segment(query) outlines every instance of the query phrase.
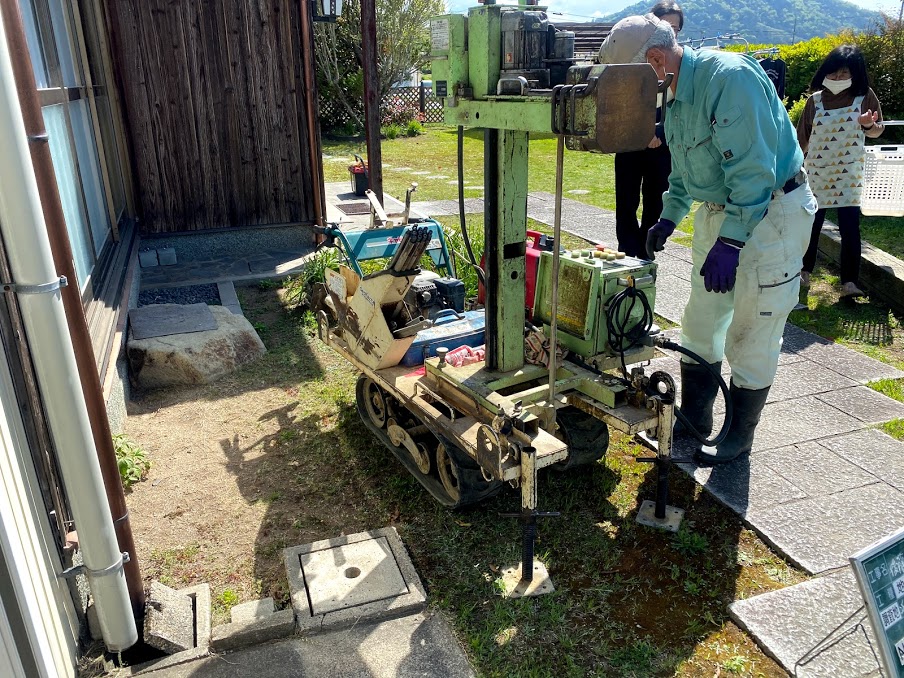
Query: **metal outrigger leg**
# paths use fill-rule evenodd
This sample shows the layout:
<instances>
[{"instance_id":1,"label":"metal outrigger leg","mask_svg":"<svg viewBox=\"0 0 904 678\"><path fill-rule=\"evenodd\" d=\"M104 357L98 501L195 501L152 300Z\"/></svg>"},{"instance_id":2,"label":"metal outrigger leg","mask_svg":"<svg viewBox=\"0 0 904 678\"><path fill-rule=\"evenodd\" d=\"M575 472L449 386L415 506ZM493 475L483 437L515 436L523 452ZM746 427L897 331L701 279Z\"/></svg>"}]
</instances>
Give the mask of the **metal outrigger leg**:
<instances>
[{"instance_id":1,"label":"metal outrigger leg","mask_svg":"<svg viewBox=\"0 0 904 678\"><path fill-rule=\"evenodd\" d=\"M657 453L655 457L640 458L636 461L655 464L657 472L657 488L655 501L644 500L639 510L636 521L641 524L677 533L684 516L684 509L668 505L669 489L669 474L674 462L671 456L672 438L674 422L675 394L674 383L669 376L670 387L666 386L666 392L651 397L658 416L656 442L644 437L645 442L656 447ZM658 376L665 373L654 373L651 377L651 382Z\"/></svg>"}]
</instances>

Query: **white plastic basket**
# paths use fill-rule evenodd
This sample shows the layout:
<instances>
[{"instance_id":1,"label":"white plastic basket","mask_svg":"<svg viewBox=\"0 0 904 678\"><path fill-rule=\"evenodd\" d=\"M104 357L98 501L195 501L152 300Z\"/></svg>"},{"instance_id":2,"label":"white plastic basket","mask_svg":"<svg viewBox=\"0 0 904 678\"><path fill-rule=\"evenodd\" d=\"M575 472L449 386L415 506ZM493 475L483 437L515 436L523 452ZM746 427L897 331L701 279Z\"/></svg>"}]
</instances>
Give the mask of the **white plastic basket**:
<instances>
[{"instance_id":1,"label":"white plastic basket","mask_svg":"<svg viewBox=\"0 0 904 678\"><path fill-rule=\"evenodd\" d=\"M904 145L882 145L880 146L867 146L865 155L863 189L861 196L861 211L864 216L904 216ZM900 125L903 121L886 121L885 124Z\"/></svg>"}]
</instances>

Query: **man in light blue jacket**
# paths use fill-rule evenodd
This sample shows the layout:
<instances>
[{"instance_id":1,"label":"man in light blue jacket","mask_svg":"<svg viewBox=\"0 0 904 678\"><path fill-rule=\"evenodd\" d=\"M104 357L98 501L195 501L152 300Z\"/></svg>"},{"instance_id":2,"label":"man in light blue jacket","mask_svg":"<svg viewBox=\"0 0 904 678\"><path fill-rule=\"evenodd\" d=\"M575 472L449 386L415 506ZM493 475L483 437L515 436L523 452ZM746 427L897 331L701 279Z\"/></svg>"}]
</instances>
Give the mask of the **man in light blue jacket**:
<instances>
[{"instance_id":1,"label":"man in light blue jacket","mask_svg":"<svg viewBox=\"0 0 904 678\"><path fill-rule=\"evenodd\" d=\"M694 455L699 463L711 465L729 462L751 451L754 433L775 376L785 322L798 297L801 266L816 205L802 169L803 157L794 129L774 87L757 62L745 55L679 47L669 25L650 15L629 17L617 23L599 52L602 63L649 63L662 80L668 72L675 75L667 93L666 136L672 155L672 168L660 221L648 232L647 249L651 259L663 246L695 201L703 202L694 220L692 290L682 321L681 343L718 368L727 357L732 373L730 392L734 414L727 437L716 447L701 447ZM681 360L682 413L700 433L709 436L713 427L712 408L719 387L708 368Z\"/></svg>"}]
</instances>

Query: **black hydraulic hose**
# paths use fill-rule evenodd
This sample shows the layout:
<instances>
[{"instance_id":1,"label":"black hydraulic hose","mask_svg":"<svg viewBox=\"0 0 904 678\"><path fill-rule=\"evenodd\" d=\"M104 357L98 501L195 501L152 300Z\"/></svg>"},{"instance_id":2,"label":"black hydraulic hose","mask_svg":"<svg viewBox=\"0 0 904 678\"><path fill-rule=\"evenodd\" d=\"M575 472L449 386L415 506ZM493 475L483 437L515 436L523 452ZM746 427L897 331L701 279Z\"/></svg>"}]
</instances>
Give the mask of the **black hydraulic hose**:
<instances>
[{"instance_id":1,"label":"black hydraulic hose","mask_svg":"<svg viewBox=\"0 0 904 678\"><path fill-rule=\"evenodd\" d=\"M463 148L464 130L463 126L458 126L457 131L457 161L458 195L460 226L465 248L471 265L476 271L480 282L485 285L486 283L485 271L481 268L477 261L473 251L466 222L464 190L464 181L463 160L464 152Z\"/></svg>"},{"instance_id":2,"label":"black hydraulic hose","mask_svg":"<svg viewBox=\"0 0 904 678\"><path fill-rule=\"evenodd\" d=\"M666 340L659 343L661 347L676 351L690 358L707 369L716 379L721 390L726 404L725 418L721 429L715 437L709 440L694 427L679 409L675 408L675 415L695 438L705 446L715 446L722 442L727 435L733 415L733 408L728 387L719 371L699 355L672 341Z\"/></svg>"}]
</instances>

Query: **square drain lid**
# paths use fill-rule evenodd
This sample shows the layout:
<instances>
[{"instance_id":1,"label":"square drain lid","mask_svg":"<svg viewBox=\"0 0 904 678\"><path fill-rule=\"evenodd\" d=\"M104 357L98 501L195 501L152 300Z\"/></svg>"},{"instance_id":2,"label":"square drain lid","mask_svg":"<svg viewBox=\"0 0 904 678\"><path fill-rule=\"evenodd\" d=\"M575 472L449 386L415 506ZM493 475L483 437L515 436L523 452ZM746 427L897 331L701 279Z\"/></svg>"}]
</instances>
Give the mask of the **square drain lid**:
<instances>
[{"instance_id":1,"label":"square drain lid","mask_svg":"<svg viewBox=\"0 0 904 678\"><path fill-rule=\"evenodd\" d=\"M380 538L337 546L300 555L302 573L307 587L312 613L316 615L402 595L409 592L386 538Z\"/></svg>"},{"instance_id":2,"label":"square drain lid","mask_svg":"<svg viewBox=\"0 0 904 678\"><path fill-rule=\"evenodd\" d=\"M284 555L293 606L299 631L305 633L352 625L360 621L393 618L420 612L425 608L426 594L410 559L395 529L391 527L285 549Z\"/></svg>"}]
</instances>

